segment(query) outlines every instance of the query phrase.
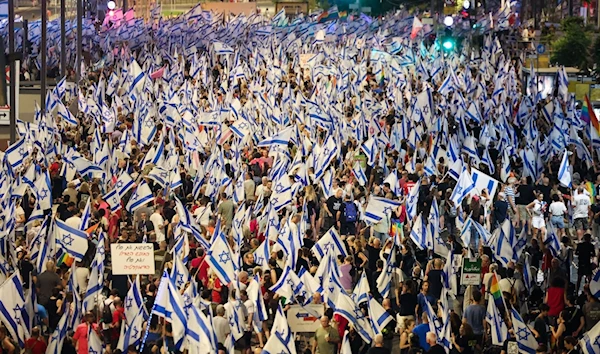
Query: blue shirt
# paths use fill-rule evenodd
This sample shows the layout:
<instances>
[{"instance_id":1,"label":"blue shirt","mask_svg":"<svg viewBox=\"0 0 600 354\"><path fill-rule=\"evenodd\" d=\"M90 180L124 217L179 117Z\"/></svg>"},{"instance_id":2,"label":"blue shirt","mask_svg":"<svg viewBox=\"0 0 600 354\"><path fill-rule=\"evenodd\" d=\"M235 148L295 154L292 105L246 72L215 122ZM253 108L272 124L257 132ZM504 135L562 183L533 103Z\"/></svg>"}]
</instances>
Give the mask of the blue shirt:
<instances>
[{"instance_id":1,"label":"blue shirt","mask_svg":"<svg viewBox=\"0 0 600 354\"><path fill-rule=\"evenodd\" d=\"M422 349L426 352L430 349L430 345L427 342L426 338L426 334L430 331L429 324L420 324L413 329L413 333L417 335L419 339L419 344Z\"/></svg>"}]
</instances>

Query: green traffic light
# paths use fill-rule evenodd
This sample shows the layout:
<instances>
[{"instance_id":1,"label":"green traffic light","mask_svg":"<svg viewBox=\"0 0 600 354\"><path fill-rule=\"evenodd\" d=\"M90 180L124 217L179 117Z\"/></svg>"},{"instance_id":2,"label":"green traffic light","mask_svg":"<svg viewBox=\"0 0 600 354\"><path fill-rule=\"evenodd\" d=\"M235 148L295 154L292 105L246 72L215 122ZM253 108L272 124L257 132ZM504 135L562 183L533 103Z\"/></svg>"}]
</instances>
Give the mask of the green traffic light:
<instances>
[{"instance_id":1,"label":"green traffic light","mask_svg":"<svg viewBox=\"0 0 600 354\"><path fill-rule=\"evenodd\" d=\"M449 40L445 40L442 44L443 48L446 50L452 50L454 46L454 45L453 41Z\"/></svg>"}]
</instances>

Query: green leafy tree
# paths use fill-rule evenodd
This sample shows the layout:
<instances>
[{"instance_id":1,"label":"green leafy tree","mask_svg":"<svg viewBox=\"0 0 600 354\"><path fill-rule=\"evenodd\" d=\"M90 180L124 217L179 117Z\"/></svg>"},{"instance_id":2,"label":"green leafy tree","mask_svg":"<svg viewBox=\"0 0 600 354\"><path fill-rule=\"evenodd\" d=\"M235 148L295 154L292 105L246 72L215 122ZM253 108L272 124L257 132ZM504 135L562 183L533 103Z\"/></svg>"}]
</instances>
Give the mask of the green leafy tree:
<instances>
[{"instance_id":1,"label":"green leafy tree","mask_svg":"<svg viewBox=\"0 0 600 354\"><path fill-rule=\"evenodd\" d=\"M562 21L561 26L564 35L553 43L553 47L554 51L551 56L550 60L553 63L570 67L576 67L583 69L589 67L589 49L591 44L591 40L589 35L584 28L583 20L578 17L570 17Z\"/></svg>"}]
</instances>

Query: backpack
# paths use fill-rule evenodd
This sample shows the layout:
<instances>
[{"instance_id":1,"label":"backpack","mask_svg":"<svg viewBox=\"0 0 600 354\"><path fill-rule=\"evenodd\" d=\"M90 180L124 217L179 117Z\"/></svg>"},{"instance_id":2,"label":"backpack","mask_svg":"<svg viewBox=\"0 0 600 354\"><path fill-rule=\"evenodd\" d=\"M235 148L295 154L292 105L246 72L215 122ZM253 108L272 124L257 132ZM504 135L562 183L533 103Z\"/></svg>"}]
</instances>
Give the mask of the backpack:
<instances>
[{"instance_id":1,"label":"backpack","mask_svg":"<svg viewBox=\"0 0 600 354\"><path fill-rule=\"evenodd\" d=\"M259 163L257 162L250 164L250 169L255 177L260 177L264 176L264 172Z\"/></svg>"},{"instance_id":2,"label":"backpack","mask_svg":"<svg viewBox=\"0 0 600 354\"><path fill-rule=\"evenodd\" d=\"M112 304L112 302L108 303L109 304L104 303L104 305L102 313L102 320L105 324L109 324L112 323L113 318L112 315L112 311L110 307Z\"/></svg>"},{"instance_id":3,"label":"backpack","mask_svg":"<svg viewBox=\"0 0 600 354\"><path fill-rule=\"evenodd\" d=\"M344 213L344 217L346 222L356 222L357 220L357 208L354 202L346 202L345 204Z\"/></svg>"}]
</instances>

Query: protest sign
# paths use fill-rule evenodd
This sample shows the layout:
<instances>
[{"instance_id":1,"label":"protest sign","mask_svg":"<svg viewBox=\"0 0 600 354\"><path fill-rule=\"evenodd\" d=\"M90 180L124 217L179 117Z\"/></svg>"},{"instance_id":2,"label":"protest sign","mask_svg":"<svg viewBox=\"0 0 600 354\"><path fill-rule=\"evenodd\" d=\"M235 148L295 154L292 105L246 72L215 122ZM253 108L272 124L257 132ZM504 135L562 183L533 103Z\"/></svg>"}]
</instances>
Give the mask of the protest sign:
<instances>
[{"instance_id":1,"label":"protest sign","mask_svg":"<svg viewBox=\"0 0 600 354\"><path fill-rule=\"evenodd\" d=\"M309 332L313 332L320 327L320 318L324 313L324 309L323 305L312 304L304 307L297 305L292 305L287 312L287 317L290 328L291 331L295 333Z\"/></svg>"},{"instance_id":2,"label":"protest sign","mask_svg":"<svg viewBox=\"0 0 600 354\"><path fill-rule=\"evenodd\" d=\"M130 243L128 244L111 244L112 266L112 270L113 274L118 275L143 274L155 274L154 251L153 243Z\"/></svg>"}]
</instances>

